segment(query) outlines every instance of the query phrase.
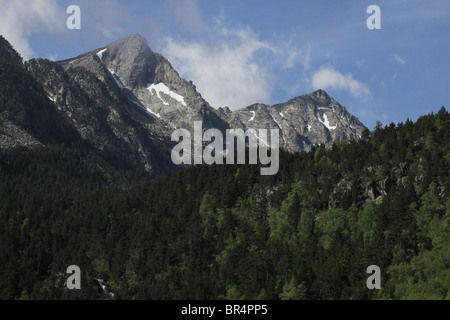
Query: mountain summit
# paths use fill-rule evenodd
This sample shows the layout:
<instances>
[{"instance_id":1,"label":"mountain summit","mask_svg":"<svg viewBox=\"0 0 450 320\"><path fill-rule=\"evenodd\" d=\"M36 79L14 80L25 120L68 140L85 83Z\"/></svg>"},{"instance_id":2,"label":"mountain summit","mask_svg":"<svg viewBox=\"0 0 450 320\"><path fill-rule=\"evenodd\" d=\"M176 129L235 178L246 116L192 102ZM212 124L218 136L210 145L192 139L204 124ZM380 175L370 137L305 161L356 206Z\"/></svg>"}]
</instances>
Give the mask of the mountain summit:
<instances>
[{"instance_id":1,"label":"mountain summit","mask_svg":"<svg viewBox=\"0 0 450 320\"><path fill-rule=\"evenodd\" d=\"M152 52L145 39L139 35L130 35L109 45L70 61L74 65L85 65L86 56L91 58L96 56L98 61L105 66L114 78L120 88L130 90L138 101L135 102L157 119L167 122L171 128L185 128L192 131L193 121L203 121L205 128L216 128L223 130L228 128L241 129L253 128L260 129L280 128L282 137L281 146L290 151L310 150L313 145L322 144L329 146L336 141L358 140L365 128L363 124L323 90L319 90L310 94L298 97L287 102L273 106L257 104L233 112L227 108L214 109L202 97L192 82L185 81L162 55ZM90 70L96 69L89 65Z\"/></svg>"},{"instance_id":2,"label":"mountain summit","mask_svg":"<svg viewBox=\"0 0 450 320\"><path fill-rule=\"evenodd\" d=\"M145 39L138 35L130 35L113 43L96 53L97 56L109 69L114 71L121 80L127 87L134 88L145 85L154 81L156 68L158 63L156 55L152 52Z\"/></svg>"},{"instance_id":3,"label":"mountain summit","mask_svg":"<svg viewBox=\"0 0 450 320\"><path fill-rule=\"evenodd\" d=\"M336 141L358 140L365 128L363 124L322 89L277 105L255 104L236 111L225 108L214 109L205 101L192 82L182 78L165 57L151 50L145 38L139 35L129 35L110 44L74 58L56 62L36 58L24 64L18 63L17 67L30 81L29 88L35 86L40 89L30 91L39 97L43 111L41 115L52 121L52 126L65 134L55 134L55 142L67 135L88 145L101 164L119 168L126 167L131 169L137 165L146 171L157 174L171 170L170 159L170 150L173 145L170 139L173 129L182 128L192 132L194 121L202 121L204 130L215 128L223 131L227 129L280 129L280 146L290 151L309 150L315 145L322 144L330 146ZM11 105L2 100L1 116L4 121L0 132L2 147L9 147L14 139L4 138L14 136L14 132L6 129L18 126L22 128L21 136L29 136L28 143L16 142L20 145L47 143L53 140L36 134L5 115L13 113ZM0 61L0 70L6 69L11 62L6 56L13 54L5 39L0 44L3 57ZM12 91L26 90L25 86L20 87L12 73L5 72L2 81L9 83ZM7 100L12 95L3 95L3 100Z\"/></svg>"}]
</instances>

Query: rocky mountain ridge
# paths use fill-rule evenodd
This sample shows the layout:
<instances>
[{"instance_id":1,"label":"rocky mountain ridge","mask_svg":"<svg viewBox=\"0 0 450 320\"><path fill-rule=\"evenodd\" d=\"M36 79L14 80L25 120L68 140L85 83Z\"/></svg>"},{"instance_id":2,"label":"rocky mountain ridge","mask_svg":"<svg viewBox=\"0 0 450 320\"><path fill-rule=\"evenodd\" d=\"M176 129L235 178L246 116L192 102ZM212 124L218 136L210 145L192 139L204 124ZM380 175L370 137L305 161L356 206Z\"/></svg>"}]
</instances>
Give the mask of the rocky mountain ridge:
<instances>
[{"instance_id":1,"label":"rocky mountain ridge","mask_svg":"<svg viewBox=\"0 0 450 320\"><path fill-rule=\"evenodd\" d=\"M39 103L35 106L23 100L18 104L35 113L40 107L48 111L41 114L43 128L48 119L58 118L51 127L58 127L74 140L87 144L102 164L118 168L139 166L154 174L163 173L174 169L170 162L170 150L174 144L171 140L172 130L180 128L193 131L194 121L202 121L204 130L215 128L223 132L227 129L280 129L280 146L289 151L311 150L314 145L323 144L330 147L334 141L347 141L359 139L366 128L341 105L322 90L295 98L285 103L274 105L256 104L235 111L225 108L214 109L203 98L193 83L182 78L165 57L152 51L144 38L138 35L130 35L113 43L71 59L55 62L42 59L33 59L21 65L16 58L16 66L30 81L30 86L38 88ZM7 91L2 105L0 138L1 147L52 142L42 138L30 129L30 121L24 122L5 115L14 113L15 106L7 101ZM12 57L16 54L4 39L0 45L3 49L4 81L13 85L12 92L18 88L11 74L5 71ZM52 133L65 142L64 134ZM23 85L21 90L28 90Z\"/></svg>"}]
</instances>

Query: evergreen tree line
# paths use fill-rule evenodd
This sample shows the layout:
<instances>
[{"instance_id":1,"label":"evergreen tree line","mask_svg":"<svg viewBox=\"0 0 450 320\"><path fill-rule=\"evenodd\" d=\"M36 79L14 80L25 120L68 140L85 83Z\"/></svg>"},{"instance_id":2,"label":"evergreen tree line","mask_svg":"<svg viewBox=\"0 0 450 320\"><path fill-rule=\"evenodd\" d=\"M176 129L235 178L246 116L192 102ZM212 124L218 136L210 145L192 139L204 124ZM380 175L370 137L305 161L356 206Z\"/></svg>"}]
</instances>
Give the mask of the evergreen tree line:
<instances>
[{"instance_id":1,"label":"evergreen tree line","mask_svg":"<svg viewBox=\"0 0 450 320\"><path fill-rule=\"evenodd\" d=\"M414 123L410 121L365 132L360 140L335 144L329 149L319 145L310 152L288 153L281 150L279 174L272 176L261 176L257 165L199 165L162 177L152 179L119 172L105 172L96 167L83 152L60 145L26 149L0 150L0 299L316 299L450 299L450 201L447 194L450 184L450 116L443 107L438 113L423 116ZM65 286L68 275L66 270L72 264L81 268L82 290L68 290ZM382 290L368 290L366 268L378 264L382 273ZM96 279L102 279L107 286L103 291Z\"/></svg>"}]
</instances>

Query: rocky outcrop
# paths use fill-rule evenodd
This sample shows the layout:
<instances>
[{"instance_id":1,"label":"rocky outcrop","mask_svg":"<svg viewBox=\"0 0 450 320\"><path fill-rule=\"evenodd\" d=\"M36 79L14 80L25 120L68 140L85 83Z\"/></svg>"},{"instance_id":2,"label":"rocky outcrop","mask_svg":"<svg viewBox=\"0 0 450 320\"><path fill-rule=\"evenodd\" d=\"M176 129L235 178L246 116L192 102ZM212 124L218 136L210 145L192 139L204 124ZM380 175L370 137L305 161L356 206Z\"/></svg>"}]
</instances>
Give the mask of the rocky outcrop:
<instances>
[{"instance_id":1,"label":"rocky outcrop","mask_svg":"<svg viewBox=\"0 0 450 320\"><path fill-rule=\"evenodd\" d=\"M6 40L0 36L0 148L6 148L20 146L30 147L31 146L50 143L57 144L65 143L67 145L71 145L80 139L62 114L55 112L55 105L47 95L45 91L40 84L27 69L23 64L20 57Z\"/></svg>"},{"instance_id":2,"label":"rocky outcrop","mask_svg":"<svg viewBox=\"0 0 450 320\"><path fill-rule=\"evenodd\" d=\"M357 140L361 137L362 133L366 128L340 104L332 98L323 90L318 91L293 99L288 102L272 106L256 104L240 110L232 112L221 109L223 113L229 120L230 126L234 127L241 126L245 128L272 128L280 130L281 146L290 151L310 150L315 145L323 144L330 147L334 141L343 141L347 142L352 139Z\"/></svg>"}]
</instances>

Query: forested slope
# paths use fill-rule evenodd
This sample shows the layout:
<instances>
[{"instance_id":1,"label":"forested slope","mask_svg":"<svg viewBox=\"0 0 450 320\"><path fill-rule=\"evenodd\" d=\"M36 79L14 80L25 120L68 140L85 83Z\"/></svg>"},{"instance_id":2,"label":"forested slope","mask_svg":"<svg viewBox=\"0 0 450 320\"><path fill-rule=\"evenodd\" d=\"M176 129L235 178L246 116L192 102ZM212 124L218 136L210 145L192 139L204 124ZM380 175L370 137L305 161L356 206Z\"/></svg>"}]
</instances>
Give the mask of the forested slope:
<instances>
[{"instance_id":1,"label":"forested slope","mask_svg":"<svg viewBox=\"0 0 450 320\"><path fill-rule=\"evenodd\" d=\"M448 199L450 154L450 116L443 107L439 113L423 116L414 123L410 121L366 132L358 142L336 144L330 149L315 147L311 152L293 153L281 152L280 171L276 176L261 176L258 166L244 165L198 166L153 180L131 175L101 171L81 152L61 146L0 150L0 299L4 299L277 299L450 299L450 203ZM382 270L382 290L369 291L366 286L366 267L376 264ZM82 289L71 291L63 286L68 276L65 272L69 265L78 265L82 271ZM103 279L107 286L104 292L95 279Z\"/></svg>"}]
</instances>

